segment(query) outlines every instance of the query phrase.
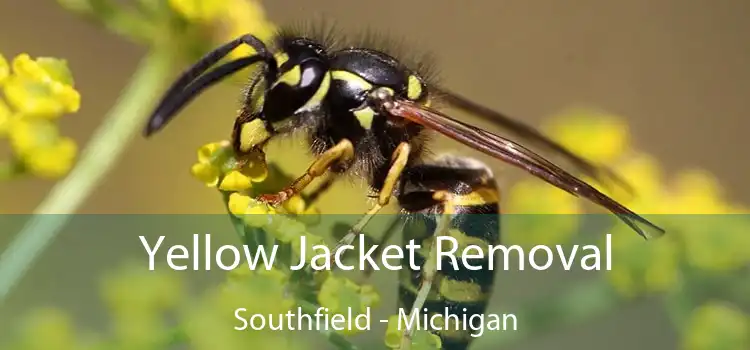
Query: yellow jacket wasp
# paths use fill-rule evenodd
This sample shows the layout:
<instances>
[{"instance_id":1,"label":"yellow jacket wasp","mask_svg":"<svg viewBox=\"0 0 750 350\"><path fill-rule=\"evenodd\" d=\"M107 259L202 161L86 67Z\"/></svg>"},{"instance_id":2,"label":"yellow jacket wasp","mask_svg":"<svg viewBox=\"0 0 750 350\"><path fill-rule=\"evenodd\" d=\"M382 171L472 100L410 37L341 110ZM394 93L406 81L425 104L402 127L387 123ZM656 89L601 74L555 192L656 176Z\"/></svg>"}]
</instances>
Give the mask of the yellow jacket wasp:
<instances>
[{"instance_id":1,"label":"yellow jacket wasp","mask_svg":"<svg viewBox=\"0 0 750 350\"><path fill-rule=\"evenodd\" d=\"M483 163L466 157L446 156L439 158L425 158L423 147L427 130L435 131L500 160L520 168L547 182L576 196L583 197L611 211L644 238L660 236L664 231L575 176L518 143L452 118L430 106L438 101L496 122L525 140L547 148L566 158L581 172L597 180L607 177L619 180L606 169L589 163L530 127L428 82L427 74L394 58L383 50L366 45L337 47L320 36L284 30L278 34L272 48L251 35L245 35L223 45L207 54L175 81L153 113L145 129L146 137L159 131L189 102L207 88L231 74L256 63L263 63L260 72L252 81L244 95L244 102L233 128L232 139L234 150L238 156L261 150L271 138L299 131L306 132L315 160L304 174L279 193L264 195L258 198L275 206L302 191L316 178L328 172L352 174L364 178L378 195L377 202L339 244L350 244L369 219L395 196L404 213L422 215L431 236L446 234L447 228L456 229L466 235L495 244L499 242L499 193L492 174ZM469 315L485 313L488 293L495 279L489 271L456 271L443 273L442 281L465 282L477 287L474 293L465 294L458 300L442 289L436 294L430 290L437 273L428 267L421 271L406 271L400 290L401 303L408 308L450 308L451 312ZM465 349L472 340L465 333L439 333L445 349ZM240 45L247 45L255 49L255 54L224 63L209 71L211 67ZM461 218L463 214L490 214L479 227ZM436 214L452 214L446 223ZM403 345L409 343L410 332L405 332Z\"/></svg>"}]
</instances>

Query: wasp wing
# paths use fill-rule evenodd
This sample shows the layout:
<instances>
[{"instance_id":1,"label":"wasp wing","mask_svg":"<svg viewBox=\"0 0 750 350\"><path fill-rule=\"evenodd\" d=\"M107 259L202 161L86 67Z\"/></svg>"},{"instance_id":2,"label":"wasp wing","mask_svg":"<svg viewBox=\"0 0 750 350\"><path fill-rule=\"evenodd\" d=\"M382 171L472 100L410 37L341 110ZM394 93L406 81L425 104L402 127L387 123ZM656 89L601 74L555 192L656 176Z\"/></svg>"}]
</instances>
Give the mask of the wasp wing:
<instances>
[{"instance_id":1,"label":"wasp wing","mask_svg":"<svg viewBox=\"0 0 750 350\"><path fill-rule=\"evenodd\" d=\"M389 113L393 115L427 127L477 150L518 167L547 182L576 196L583 197L609 210L646 239L661 236L665 231L585 182L536 153L513 141L454 119L438 111L407 100L394 100L389 103L385 103L382 107ZM651 233L643 230L637 223L645 225L657 232Z\"/></svg>"},{"instance_id":2,"label":"wasp wing","mask_svg":"<svg viewBox=\"0 0 750 350\"><path fill-rule=\"evenodd\" d=\"M521 138L546 148L562 156L568 161L581 170L585 174L605 185L605 177L614 181L630 193L633 193L633 189L627 182L612 171L604 167L598 166L577 155L564 146L546 136L534 128L515 119L472 101L460 95L446 89L439 87L433 87L432 90L436 91L440 97L439 100L453 107L464 111L502 127Z\"/></svg>"}]
</instances>

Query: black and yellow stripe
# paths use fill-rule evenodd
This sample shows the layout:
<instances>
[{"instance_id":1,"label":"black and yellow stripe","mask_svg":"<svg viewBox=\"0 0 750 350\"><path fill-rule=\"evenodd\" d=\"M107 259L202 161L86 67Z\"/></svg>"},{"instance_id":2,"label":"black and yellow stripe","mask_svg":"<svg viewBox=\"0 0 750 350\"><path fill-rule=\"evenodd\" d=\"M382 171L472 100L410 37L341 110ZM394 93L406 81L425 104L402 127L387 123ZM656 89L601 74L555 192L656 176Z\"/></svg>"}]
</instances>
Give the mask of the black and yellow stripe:
<instances>
[{"instance_id":1,"label":"black and yellow stripe","mask_svg":"<svg viewBox=\"0 0 750 350\"><path fill-rule=\"evenodd\" d=\"M432 245L437 235L449 235L457 240L460 248L469 244L481 247L499 244L500 237L499 192L490 172L476 161L463 158L452 157L443 159L428 165L420 165L410 169L404 175L399 202L408 217L404 232L404 244L413 238L421 248L414 258L415 265L424 267L419 270L404 269L401 274L399 292L400 307L410 311L416 307L428 315L441 314L457 315L458 324L450 322L435 333L441 337L444 350L466 349L474 338L470 336L472 328L461 323L463 319L469 320L470 316L485 314L496 275L488 268L489 258L470 260L472 266L485 266L478 270L469 270L459 264L458 269L454 268L449 258L443 258L441 270L435 273L430 292L422 306L414 305L420 288L426 283L425 269ZM445 215L452 216L446 232L437 232L440 220L448 219Z\"/></svg>"}]
</instances>

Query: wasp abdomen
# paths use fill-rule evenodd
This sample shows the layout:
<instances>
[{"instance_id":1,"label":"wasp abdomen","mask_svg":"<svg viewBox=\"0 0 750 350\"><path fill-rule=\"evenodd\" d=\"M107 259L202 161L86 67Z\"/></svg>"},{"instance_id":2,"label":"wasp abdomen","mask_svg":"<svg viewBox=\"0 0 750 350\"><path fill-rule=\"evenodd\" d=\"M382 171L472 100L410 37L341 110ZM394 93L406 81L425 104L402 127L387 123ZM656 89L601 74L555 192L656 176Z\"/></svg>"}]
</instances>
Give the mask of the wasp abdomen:
<instances>
[{"instance_id":1,"label":"wasp abdomen","mask_svg":"<svg viewBox=\"0 0 750 350\"><path fill-rule=\"evenodd\" d=\"M420 328L431 328L443 340L443 349L466 349L473 338L471 334L476 332L482 325L481 315L485 313L495 278L494 271L489 269L489 257L486 251L488 245L499 245L500 237L499 192L491 173L483 164L467 158L445 157L433 163L414 166L403 176L399 203L407 214L408 222L404 231L404 244L413 239L422 247L413 258L416 266L422 266L420 270L402 269L399 293L401 307L408 309L419 308L424 320L433 320L437 328L432 328L430 324L419 324ZM449 257L442 257L439 269L433 277L426 276L425 269L430 251L438 239L442 239L441 250L448 251L455 246L455 261ZM414 305L420 288L427 283L432 283L431 291L423 305ZM475 257L476 251L471 252L472 258L463 259L461 252L469 244L485 249L481 257ZM448 226L440 232L440 219L446 219L445 215L450 216ZM441 199L440 193L448 194Z\"/></svg>"}]
</instances>

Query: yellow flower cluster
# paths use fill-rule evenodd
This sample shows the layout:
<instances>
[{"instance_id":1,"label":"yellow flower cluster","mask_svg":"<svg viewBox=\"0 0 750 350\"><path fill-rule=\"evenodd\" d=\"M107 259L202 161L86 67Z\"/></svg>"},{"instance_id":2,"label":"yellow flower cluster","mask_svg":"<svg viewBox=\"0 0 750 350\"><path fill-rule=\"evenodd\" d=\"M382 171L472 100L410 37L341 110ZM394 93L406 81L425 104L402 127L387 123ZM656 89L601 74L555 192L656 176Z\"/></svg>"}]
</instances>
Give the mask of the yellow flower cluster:
<instances>
[{"instance_id":1,"label":"yellow flower cluster","mask_svg":"<svg viewBox=\"0 0 750 350\"><path fill-rule=\"evenodd\" d=\"M191 348L200 349L232 349L252 347L279 349L301 349L300 344L296 344L287 329L279 331L270 330L267 323L263 330L257 331L248 330L238 331L233 328L241 325L235 317L234 310L241 308L247 309L241 316L248 317L258 314L277 318L293 308L296 302L288 293L289 279L288 273L277 269L260 269L253 271L246 268L239 268L230 272L228 280L217 288L211 291L198 302L188 307L184 313L185 331Z\"/></svg>"},{"instance_id":2,"label":"yellow flower cluster","mask_svg":"<svg viewBox=\"0 0 750 350\"><path fill-rule=\"evenodd\" d=\"M684 349L689 350L737 349L746 349L750 348L750 317L737 309L719 302L710 302L693 310L687 325Z\"/></svg>"},{"instance_id":3,"label":"yellow flower cluster","mask_svg":"<svg viewBox=\"0 0 750 350\"><path fill-rule=\"evenodd\" d=\"M101 287L103 299L108 307L113 320L112 339L124 348L152 348L163 344L165 335L169 329L168 324L164 317L164 313L173 310L182 304L186 299L183 282L174 272L168 269L149 271L143 268L140 264L128 263L113 271L104 278Z\"/></svg>"},{"instance_id":4,"label":"yellow flower cluster","mask_svg":"<svg viewBox=\"0 0 750 350\"><path fill-rule=\"evenodd\" d=\"M35 311L24 317L24 321L17 339L14 343L8 344L4 344L8 350L39 350L56 348L57 349L83 349L87 348L87 340L83 339L78 335L73 322L68 315L57 309L44 308Z\"/></svg>"},{"instance_id":5,"label":"yellow flower cluster","mask_svg":"<svg viewBox=\"0 0 750 350\"><path fill-rule=\"evenodd\" d=\"M713 177L705 172L692 170L680 172L670 179L665 176L658 163L652 156L638 151L631 145L627 125L621 118L607 113L577 109L556 116L544 127L549 134L571 150L597 163L614 165L613 170L633 185L634 197L610 188L599 188L667 230L668 234L660 239L646 243L626 226L618 224L613 231L613 255L617 268L608 274L608 278L623 295L632 296L645 292L664 292L677 286L680 279L680 266L683 261L696 268L712 271L726 271L750 264L750 237L747 233L750 223L745 216L729 214L742 212L741 208L729 203L723 198L721 188ZM509 191L508 212L515 213L573 214L582 211L576 203L577 199L540 181L532 179L520 183ZM544 222L546 230L530 224L513 226L514 221L524 221L509 218L508 241L519 244L561 243L577 230L573 215L562 215L559 219L548 216L538 221Z\"/></svg>"},{"instance_id":6,"label":"yellow flower cluster","mask_svg":"<svg viewBox=\"0 0 750 350\"><path fill-rule=\"evenodd\" d=\"M369 308L373 308L378 306L380 301L380 297L373 287L368 285L359 285L348 279L329 274L323 283L319 291L318 297L318 301L321 306L329 309L329 315L340 314L345 315L350 308L353 314L362 314ZM339 333L350 335L360 331L356 328L352 329L344 329Z\"/></svg>"},{"instance_id":7,"label":"yellow flower cluster","mask_svg":"<svg viewBox=\"0 0 750 350\"><path fill-rule=\"evenodd\" d=\"M276 27L266 18L265 11L259 1L249 0L169 0L169 5L175 12L188 21L196 24L209 26L218 25L216 40L220 42L224 42L248 33L252 33L267 44L276 31ZM230 59L245 56L253 53L251 48L243 45L239 47L230 54Z\"/></svg>"},{"instance_id":8,"label":"yellow flower cluster","mask_svg":"<svg viewBox=\"0 0 750 350\"><path fill-rule=\"evenodd\" d=\"M45 57L33 59L27 54L19 54L10 63L0 54L0 85L4 98L0 98L0 137L8 139L13 153L13 159L6 160L4 178L27 173L44 178L57 178L66 174L74 163L77 152L77 145L73 140L60 134L57 122L60 116L78 111L80 107L80 95L73 86L73 80L65 60Z\"/></svg>"},{"instance_id":9,"label":"yellow flower cluster","mask_svg":"<svg viewBox=\"0 0 750 350\"><path fill-rule=\"evenodd\" d=\"M197 154L198 162L191 167L191 173L198 179L210 187L217 187L219 190L231 192L236 191L245 191L251 188L253 183L262 182L268 176L268 169L261 153L255 153L250 156L241 164L234 158L228 141L208 143L199 148Z\"/></svg>"},{"instance_id":10,"label":"yellow flower cluster","mask_svg":"<svg viewBox=\"0 0 750 350\"><path fill-rule=\"evenodd\" d=\"M191 172L194 177L208 186L217 188L221 191L231 193L229 197L228 208L231 213L248 221L249 226L260 227L262 223L253 223L252 221L263 217L252 215L257 214L272 214L276 212L276 208L270 208L254 200L250 195L253 191L254 184L262 183L268 178L269 170L263 153L259 151L244 155L240 161L236 159L228 141L209 143L200 147L197 153L197 162L191 166ZM312 214L316 213L314 209L308 207L303 199L297 195L286 201L282 207L289 214ZM284 238L282 234L282 242L289 242L292 237Z\"/></svg>"},{"instance_id":11,"label":"yellow flower cluster","mask_svg":"<svg viewBox=\"0 0 750 350\"><path fill-rule=\"evenodd\" d=\"M298 219L305 214L317 214L312 208L308 208L304 200L299 196L294 196L284 203L281 208L273 207L253 199L254 185L262 182L268 178L268 167L261 152L244 156L240 162L234 158L229 142L216 142L202 146L198 152L198 161L191 169L194 176L208 186L217 188L227 193L227 207L231 215L241 219L246 226L262 229L250 232L257 234L267 234L279 244L289 245L292 252L298 256L302 256L301 237L305 236L307 242L304 254L308 262L319 252L311 250L313 246L326 244L324 238L310 232L303 220ZM317 273L315 278L319 288L316 293L319 305L328 309L329 315L345 314L350 307L356 313L362 313L368 308L377 307L381 298L372 286L359 285L348 279L337 276L329 271ZM250 272L245 269L233 272L234 279L238 276L246 277ZM337 331L345 336L358 332L356 328ZM269 295L283 295L281 290L269 293ZM269 304L280 305L279 301L268 301ZM259 298L252 298L254 306ZM255 281L254 285L261 286L260 281ZM279 215L284 213L292 214L295 216Z\"/></svg>"}]
</instances>

